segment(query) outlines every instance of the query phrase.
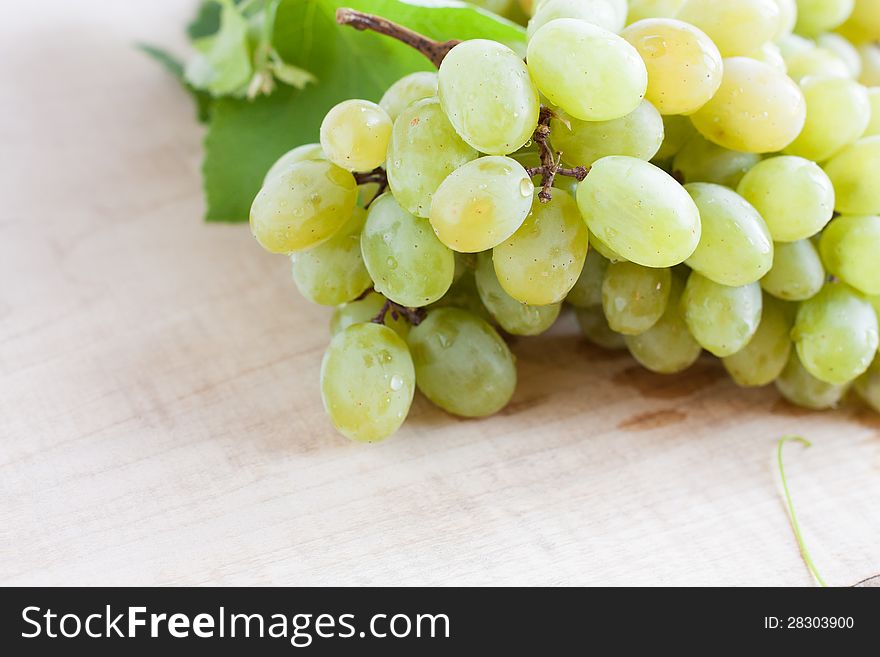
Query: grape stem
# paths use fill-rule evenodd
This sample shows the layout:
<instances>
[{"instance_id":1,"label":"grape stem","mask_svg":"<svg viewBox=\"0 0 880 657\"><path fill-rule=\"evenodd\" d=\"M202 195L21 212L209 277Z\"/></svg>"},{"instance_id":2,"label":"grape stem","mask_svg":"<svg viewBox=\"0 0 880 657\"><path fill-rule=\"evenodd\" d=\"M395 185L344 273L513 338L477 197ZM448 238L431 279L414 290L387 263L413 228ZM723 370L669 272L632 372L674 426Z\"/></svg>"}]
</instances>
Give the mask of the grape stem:
<instances>
[{"instance_id":1,"label":"grape stem","mask_svg":"<svg viewBox=\"0 0 880 657\"><path fill-rule=\"evenodd\" d=\"M378 167L368 172L355 172L353 175L358 186L371 183L376 183L380 185L387 185L387 176L385 171L382 167Z\"/></svg>"},{"instance_id":2,"label":"grape stem","mask_svg":"<svg viewBox=\"0 0 880 657\"><path fill-rule=\"evenodd\" d=\"M360 31L370 30L393 38L415 49L425 56L438 68L448 52L461 41L451 40L443 42L436 41L384 18L355 10L350 8L339 8L336 12L336 22L341 25L348 25Z\"/></svg>"},{"instance_id":3,"label":"grape stem","mask_svg":"<svg viewBox=\"0 0 880 657\"><path fill-rule=\"evenodd\" d=\"M395 303L386 299L380 311L371 321L377 324L384 324L387 314L390 312L393 319L397 320L402 317L414 326L418 326L425 318L427 314L425 310L420 308L416 309L406 307Z\"/></svg>"},{"instance_id":4,"label":"grape stem","mask_svg":"<svg viewBox=\"0 0 880 657\"><path fill-rule=\"evenodd\" d=\"M384 18L349 8L338 8L336 14L337 24L350 26L361 31L368 30L394 38L420 52L438 68L449 51L458 44L460 40L436 41ZM541 190L538 195L541 202L546 203L552 199L552 188L555 178L560 175L574 178L582 182L590 170L586 167L565 168L561 164L561 152L554 152L549 144L551 119L559 117L550 108L541 105L538 125L532 139L539 145L541 166L527 169L529 176L541 175ZM381 192L388 185L384 170L378 168L371 172L355 175L358 184L373 182L379 183Z\"/></svg>"},{"instance_id":5,"label":"grape stem","mask_svg":"<svg viewBox=\"0 0 880 657\"><path fill-rule=\"evenodd\" d=\"M369 208L375 200L385 192L388 186L388 181L386 172L382 167L378 167L369 172L357 172L353 174L357 185L376 183L378 187L376 192L365 207Z\"/></svg>"},{"instance_id":6,"label":"grape stem","mask_svg":"<svg viewBox=\"0 0 880 657\"><path fill-rule=\"evenodd\" d=\"M561 152L554 152L549 144L550 132L550 121L557 116L554 111L542 104L540 112L538 125L533 136L533 141L539 145L541 166L527 169L528 174L532 176L541 175L541 183L542 189L538 195L541 202L546 203L552 199L552 187L557 175L572 177L579 181L584 180L589 172L588 168L583 166L571 168L561 167Z\"/></svg>"}]
</instances>

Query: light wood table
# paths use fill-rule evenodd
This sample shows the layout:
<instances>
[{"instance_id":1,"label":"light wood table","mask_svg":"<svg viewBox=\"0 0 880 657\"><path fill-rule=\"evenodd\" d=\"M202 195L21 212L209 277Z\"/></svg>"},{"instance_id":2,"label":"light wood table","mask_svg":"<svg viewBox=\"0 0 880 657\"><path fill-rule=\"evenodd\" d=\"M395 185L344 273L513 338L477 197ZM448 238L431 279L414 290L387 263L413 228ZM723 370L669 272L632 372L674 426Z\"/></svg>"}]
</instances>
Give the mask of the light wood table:
<instances>
[{"instance_id":1,"label":"light wood table","mask_svg":"<svg viewBox=\"0 0 880 657\"><path fill-rule=\"evenodd\" d=\"M183 48L179 30L192 7L181 1L67 2L20 3L0 21L2 200L0 255L0 584L539 584L810 585L782 504L774 461L776 440L797 433L814 441L812 450L789 445L787 471L813 557L829 583L848 586L880 574L880 418L853 404L831 415L800 412L780 401L774 390L740 391L707 359L682 376L666 378L646 374L624 355L609 355L584 344L569 318L552 336L515 342L521 381L512 405L498 417L482 421L457 421L418 399L400 436L374 447L352 444L335 434L322 410L317 381L330 313L299 298L289 278L287 260L262 253L244 226L204 225L199 169L201 133L188 98L162 70L131 47L139 39Z\"/></svg>"}]
</instances>

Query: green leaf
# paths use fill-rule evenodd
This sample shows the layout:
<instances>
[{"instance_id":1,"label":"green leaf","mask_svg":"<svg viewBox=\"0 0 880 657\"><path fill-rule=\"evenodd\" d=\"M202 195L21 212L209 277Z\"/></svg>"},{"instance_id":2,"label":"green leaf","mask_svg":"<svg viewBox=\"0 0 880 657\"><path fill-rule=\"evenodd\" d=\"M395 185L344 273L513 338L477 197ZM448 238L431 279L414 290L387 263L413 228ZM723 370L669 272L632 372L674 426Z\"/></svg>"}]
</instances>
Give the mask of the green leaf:
<instances>
[{"instance_id":1,"label":"green leaf","mask_svg":"<svg viewBox=\"0 0 880 657\"><path fill-rule=\"evenodd\" d=\"M270 97L260 97L252 102L230 98L217 99L205 143L204 180L207 202L206 219L210 221L246 221L252 201L269 166L286 151L298 145L317 141L321 120L332 106L348 97L378 100L390 84L404 75L417 70L431 70L432 66L421 54L390 38L335 24L335 10L344 6L380 15L438 40L486 38L504 42L519 52L524 50L525 35L522 28L493 14L460 2L434 2L422 0L417 4L396 0L282 0L276 14L273 46L286 63L313 73L319 83L300 90L281 85Z\"/></svg>"},{"instance_id":2,"label":"green leaf","mask_svg":"<svg viewBox=\"0 0 880 657\"><path fill-rule=\"evenodd\" d=\"M212 98L206 93L198 90L187 84L184 78L184 67L182 62L166 50L147 44L137 44L137 48L159 63L180 82L183 86L192 96L196 104L198 120L203 123L209 121Z\"/></svg>"},{"instance_id":3,"label":"green leaf","mask_svg":"<svg viewBox=\"0 0 880 657\"><path fill-rule=\"evenodd\" d=\"M304 88L307 84L316 82L318 80L311 73L296 66L286 63L276 55L271 58L270 67L273 75L279 80L298 89Z\"/></svg>"},{"instance_id":4,"label":"green leaf","mask_svg":"<svg viewBox=\"0 0 880 657\"><path fill-rule=\"evenodd\" d=\"M170 73L176 78L181 79L183 78L184 67L181 61L169 52L158 47L147 44L140 43L135 46L151 58L160 64Z\"/></svg>"},{"instance_id":5,"label":"green leaf","mask_svg":"<svg viewBox=\"0 0 880 657\"><path fill-rule=\"evenodd\" d=\"M204 0L199 6L197 14L187 27L187 34L192 41L215 34L220 28L221 5L215 0Z\"/></svg>"},{"instance_id":6,"label":"green leaf","mask_svg":"<svg viewBox=\"0 0 880 657\"><path fill-rule=\"evenodd\" d=\"M249 23L239 12L231 0L222 0L220 29L215 35L199 39L197 47L200 51L186 66L185 77L188 83L196 88L207 91L216 97L236 93L246 88L253 73L250 48L248 39Z\"/></svg>"}]
</instances>

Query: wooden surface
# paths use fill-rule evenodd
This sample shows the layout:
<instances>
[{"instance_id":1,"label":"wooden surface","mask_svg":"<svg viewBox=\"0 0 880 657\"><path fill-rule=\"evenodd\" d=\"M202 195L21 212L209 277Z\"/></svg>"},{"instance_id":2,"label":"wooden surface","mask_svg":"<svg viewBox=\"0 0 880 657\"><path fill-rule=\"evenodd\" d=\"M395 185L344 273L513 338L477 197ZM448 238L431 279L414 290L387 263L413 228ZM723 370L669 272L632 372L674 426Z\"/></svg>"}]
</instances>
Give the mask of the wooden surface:
<instances>
[{"instance_id":1,"label":"wooden surface","mask_svg":"<svg viewBox=\"0 0 880 657\"><path fill-rule=\"evenodd\" d=\"M329 312L297 297L284 259L261 252L244 226L203 225L199 173L201 134L189 100L165 73L130 47L138 39L182 48L179 32L191 4L180 0L105 2L21 3L0 22L2 197L0 248L0 584L580 584L810 585L782 505L773 458L779 436L801 434L815 443L810 451L791 444L787 453L789 479L814 558L829 583L848 586L880 573L880 419L855 405L827 416L800 412L780 401L774 390L738 391L708 358L680 377L664 378L641 372L626 356L606 354L580 341L569 318L554 335L515 343L521 380L514 402L501 416L483 421L457 421L418 399L406 428L385 445L357 446L336 435L323 414L317 383Z\"/></svg>"}]
</instances>

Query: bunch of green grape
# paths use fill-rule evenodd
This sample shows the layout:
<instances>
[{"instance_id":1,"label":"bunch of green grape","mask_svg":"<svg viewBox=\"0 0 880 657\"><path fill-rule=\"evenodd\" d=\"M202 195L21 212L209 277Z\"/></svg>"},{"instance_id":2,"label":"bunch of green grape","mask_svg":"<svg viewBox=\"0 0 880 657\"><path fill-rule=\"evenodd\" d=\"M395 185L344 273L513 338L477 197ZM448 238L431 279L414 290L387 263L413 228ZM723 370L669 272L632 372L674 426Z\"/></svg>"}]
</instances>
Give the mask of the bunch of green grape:
<instances>
[{"instance_id":1,"label":"bunch of green grape","mask_svg":"<svg viewBox=\"0 0 880 657\"><path fill-rule=\"evenodd\" d=\"M324 408L339 431L355 441L381 441L402 426L417 390L443 410L462 417L486 417L504 408L516 390L516 364L506 336L536 336L550 329L563 312L574 312L586 339L603 348L627 350L647 370L670 374L684 371L706 352L719 358L738 386L775 386L787 400L812 409L834 408L850 388L880 412L880 359L877 354L880 280L880 0L537 0L518 3L528 22L525 54L492 40L468 40L451 47L436 72L415 72L393 84L378 103L354 98L332 107L321 125L319 142L294 148L271 167L249 215L253 234L265 250L290 256L294 283L306 299L335 308L320 377Z\"/></svg>"}]
</instances>

